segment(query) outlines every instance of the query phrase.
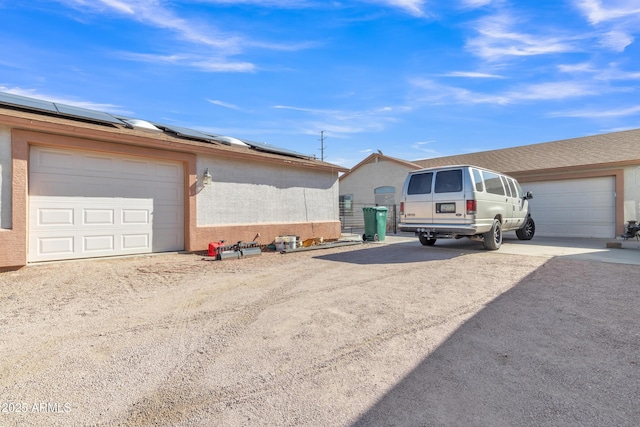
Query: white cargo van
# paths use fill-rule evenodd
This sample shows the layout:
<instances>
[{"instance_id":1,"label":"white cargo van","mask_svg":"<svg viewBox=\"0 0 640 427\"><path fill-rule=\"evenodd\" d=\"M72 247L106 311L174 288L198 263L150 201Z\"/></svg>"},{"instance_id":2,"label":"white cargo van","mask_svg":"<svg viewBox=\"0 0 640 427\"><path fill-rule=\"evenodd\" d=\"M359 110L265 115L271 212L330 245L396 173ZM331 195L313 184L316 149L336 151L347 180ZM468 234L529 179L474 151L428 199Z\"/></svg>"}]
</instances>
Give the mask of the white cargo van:
<instances>
[{"instance_id":1,"label":"white cargo van","mask_svg":"<svg viewBox=\"0 0 640 427\"><path fill-rule=\"evenodd\" d=\"M485 248L491 250L499 249L502 242L502 231L515 230L518 238L522 240L530 240L535 232L535 224L529 211L528 200L532 198L531 192L524 193L518 182L512 177L493 171L470 165L460 165L425 169L409 172L405 182L400 207L400 215L398 227L401 231L415 232L423 245L434 245L437 239L467 237L483 241Z\"/></svg>"}]
</instances>

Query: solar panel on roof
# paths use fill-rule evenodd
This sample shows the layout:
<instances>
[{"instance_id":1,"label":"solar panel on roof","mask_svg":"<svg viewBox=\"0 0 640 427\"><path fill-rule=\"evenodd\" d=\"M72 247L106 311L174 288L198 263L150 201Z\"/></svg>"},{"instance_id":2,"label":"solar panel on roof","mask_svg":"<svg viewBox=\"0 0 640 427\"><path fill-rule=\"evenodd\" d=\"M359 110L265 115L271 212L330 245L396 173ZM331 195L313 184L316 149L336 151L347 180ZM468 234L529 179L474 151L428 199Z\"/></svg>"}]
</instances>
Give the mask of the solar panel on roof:
<instances>
[{"instance_id":1,"label":"solar panel on roof","mask_svg":"<svg viewBox=\"0 0 640 427\"><path fill-rule=\"evenodd\" d=\"M202 132L187 128L177 126L173 125L168 125L152 123L157 127L167 130L176 134L179 136L200 139L207 141L210 141L214 139L211 135L206 134Z\"/></svg>"},{"instance_id":2,"label":"solar panel on roof","mask_svg":"<svg viewBox=\"0 0 640 427\"><path fill-rule=\"evenodd\" d=\"M124 123L115 117L107 113L63 104L58 103L54 103L56 108L59 113L63 114L93 121L103 122L116 124L123 125Z\"/></svg>"},{"instance_id":3,"label":"solar panel on roof","mask_svg":"<svg viewBox=\"0 0 640 427\"><path fill-rule=\"evenodd\" d=\"M262 151L272 153L279 154L301 158L307 159L311 159L312 156L307 155L290 150L274 146L266 143L261 142L247 141L249 140L240 140L253 148Z\"/></svg>"},{"instance_id":4,"label":"solar panel on roof","mask_svg":"<svg viewBox=\"0 0 640 427\"><path fill-rule=\"evenodd\" d=\"M29 109L33 109L50 112L57 113L57 110L53 102L36 99L12 94L0 92L0 103L6 104L18 107Z\"/></svg>"}]
</instances>

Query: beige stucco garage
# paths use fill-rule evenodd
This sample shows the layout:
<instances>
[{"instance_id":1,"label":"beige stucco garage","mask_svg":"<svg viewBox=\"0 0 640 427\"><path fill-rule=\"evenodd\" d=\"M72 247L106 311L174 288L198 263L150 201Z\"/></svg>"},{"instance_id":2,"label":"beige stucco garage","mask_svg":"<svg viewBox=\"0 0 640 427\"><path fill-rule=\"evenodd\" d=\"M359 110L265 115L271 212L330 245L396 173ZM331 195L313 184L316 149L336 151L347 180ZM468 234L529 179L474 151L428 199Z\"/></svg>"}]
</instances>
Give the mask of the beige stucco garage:
<instances>
[{"instance_id":1,"label":"beige stucco garage","mask_svg":"<svg viewBox=\"0 0 640 427\"><path fill-rule=\"evenodd\" d=\"M106 113L60 105L50 102L0 93L0 268L17 267L35 262L173 251L205 251L211 241L272 243L277 236L295 235L303 239L319 237L329 240L341 237L338 210L338 175L346 169L298 153L266 144L236 139L185 128L113 116Z\"/></svg>"},{"instance_id":2,"label":"beige stucco garage","mask_svg":"<svg viewBox=\"0 0 640 427\"><path fill-rule=\"evenodd\" d=\"M625 223L630 220L640 220L640 129L631 130L496 150L408 162L376 154L369 156L340 179L340 194L343 199L347 195L355 205L373 203L374 189L370 184L372 175L379 178L374 185L391 185L396 187L395 203L399 205L404 178L408 171L422 168L458 164L476 165L512 175L519 180L525 190L531 190L535 197L530 201L538 235L611 238L624 233Z\"/></svg>"}]
</instances>

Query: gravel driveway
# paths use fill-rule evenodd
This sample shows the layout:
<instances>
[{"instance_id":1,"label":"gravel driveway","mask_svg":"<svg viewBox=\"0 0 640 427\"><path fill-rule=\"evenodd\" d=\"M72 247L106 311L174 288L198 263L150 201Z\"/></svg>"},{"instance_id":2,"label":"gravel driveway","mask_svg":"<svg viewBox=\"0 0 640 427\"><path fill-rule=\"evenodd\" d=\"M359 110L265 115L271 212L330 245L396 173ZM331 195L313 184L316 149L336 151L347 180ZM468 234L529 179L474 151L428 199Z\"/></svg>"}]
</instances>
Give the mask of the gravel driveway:
<instances>
[{"instance_id":1,"label":"gravel driveway","mask_svg":"<svg viewBox=\"0 0 640 427\"><path fill-rule=\"evenodd\" d=\"M0 274L0 426L84 425L161 426L294 426L437 426L594 425L637 426L640 422L640 272L637 266L578 260L517 255L453 247L422 247L416 240L391 244L369 244L287 254L265 253L259 257L214 262L192 253L40 265Z\"/></svg>"}]
</instances>

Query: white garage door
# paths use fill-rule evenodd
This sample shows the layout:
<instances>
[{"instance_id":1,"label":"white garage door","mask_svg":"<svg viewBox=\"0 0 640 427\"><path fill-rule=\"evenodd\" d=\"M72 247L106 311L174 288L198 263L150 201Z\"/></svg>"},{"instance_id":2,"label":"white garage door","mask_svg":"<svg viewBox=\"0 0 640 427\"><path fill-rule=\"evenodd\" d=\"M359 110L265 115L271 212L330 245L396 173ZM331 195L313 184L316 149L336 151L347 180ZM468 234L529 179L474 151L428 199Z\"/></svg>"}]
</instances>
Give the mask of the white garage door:
<instances>
[{"instance_id":1,"label":"white garage door","mask_svg":"<svg viewBox=\"0 0 640 427\"><path fill-rule=\"evenodd\" d=\"M183 168L181 163L85 151L65 150L32 146L30 152L29 179L29 262L96 257L180 250L184 249Z\"/></svg>"},{"instance_id":2,"label":"white garage door","mask_svg":"<svg viewBox=\"0 0 640 427\"><path fill-rule=\"evenodd\" d=\"M611 238L615 236L615 177L599 177L593 178L530 183L522 183L524 191L531 190L534 196L530 203L532 210L532 216L536 223L536 235L547 236Z\"/></svg>"}]
</instances>

